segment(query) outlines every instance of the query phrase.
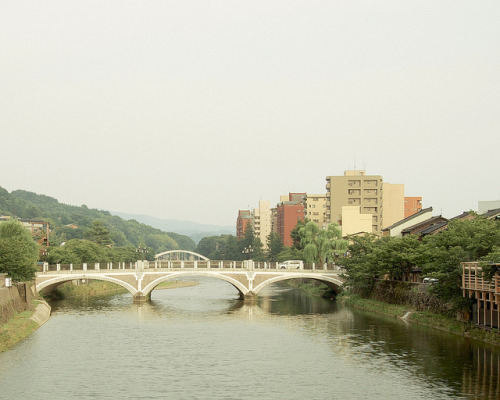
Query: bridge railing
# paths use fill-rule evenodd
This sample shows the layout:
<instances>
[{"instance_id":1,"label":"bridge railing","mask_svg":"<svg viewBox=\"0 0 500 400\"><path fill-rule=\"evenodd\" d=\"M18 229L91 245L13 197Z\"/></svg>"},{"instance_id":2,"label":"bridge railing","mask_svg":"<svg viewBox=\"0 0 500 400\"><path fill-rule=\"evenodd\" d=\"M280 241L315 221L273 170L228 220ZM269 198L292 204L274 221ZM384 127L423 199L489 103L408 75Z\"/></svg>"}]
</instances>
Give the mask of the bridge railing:
<instances>
[{"instance_id":1,"label":"bridge railing","mask_svg":"<svg viewBox=\"0 0 500 400\"><path fill-rule=\"evenodd\" d=\"M249 260L243 261L215 260L199 260L195 261L171 260L159 260L155 261L144 262L144 269L202 269L206 268L211 269L232 269L255 270L290 270L292 271L297 269L315 271L341 271L342 267L335 264L327 264L323 265L309 264L304 263L300 268L286 266L277 262L261 262Z\"/></svg>"},{"instance_id":2,"label":"bridge railing","mask_svg":"<svg viewBox=\"0 0 500 400\"><path fill-rule=\"evenodd\" d=\"M113 263L107 262L101 263L89 263L67 264L52 264L44 263L40 265L37 265L37 271L42 273L57 272L77 272L79 273L83 271L99 271L122 270L133 270L137 269L137 262L117 262Z\"/></svg>"},{"instance_id":3,"label":"bridge railing","mask_svg":"<svg viewBox=\"0 0 500 400\"><path fill-rule=\"evenodd\" d=\"M56 273L60 272L75 273L81 273L82 271L103 272L122 270L135 270L174 269L229 269L252 270L285 270L294 271L298 270L321 271L342 271L342 267L334 264L330 264L320 265L304 263L299 267L282 264L275 262L261 262L249 260L241 261L217 260L157 260L154 261L120 262L112 263L107 262L99 263L61 264L51 264L45 263L37 266L38 272L43 273Z\"/></svg>"}]
</instances>

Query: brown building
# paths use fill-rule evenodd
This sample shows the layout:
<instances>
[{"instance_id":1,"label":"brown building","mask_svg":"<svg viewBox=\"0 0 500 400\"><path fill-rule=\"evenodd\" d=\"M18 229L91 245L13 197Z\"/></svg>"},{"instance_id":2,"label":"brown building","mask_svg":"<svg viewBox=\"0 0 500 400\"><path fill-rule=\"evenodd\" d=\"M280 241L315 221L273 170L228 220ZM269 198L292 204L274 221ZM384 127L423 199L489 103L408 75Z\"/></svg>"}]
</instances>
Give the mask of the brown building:
<instances>
[{"instance_id":1,"label":"brown building","mask_svg":"<svg viewBox=\"0 0 500 400\"><path fill-rule=\"evenodd\" d=\"M236 230L237 239L241 239L244 237L246 228L249 222L250 224L252 220L252 218L250 210L239 210L237 219Z\"/></svg>"},{"instance_id":2,"label":"brown building","mask_svg":"<svg viewBox=\"0 0 500 400\"><path fill-rule=\"evenodd\" d=\"M422 197L404 197L404 218L406 218L412 215L417 213L422 210Z\"/></svg>"},{"instance_id":3,"label":"brown building","mask_svg":"<svg viewBox=\"0 0 500 400\"><path fill-rule=\"evenodd\" d=\"M282 201L276 208L276 232L280 235L282 243L286 246L291 246L293 243L290 234L299 220L304 220L306 212L306 207L305 203L306 193L289 193L289 201Z\"/></svg>"}]
</instances>

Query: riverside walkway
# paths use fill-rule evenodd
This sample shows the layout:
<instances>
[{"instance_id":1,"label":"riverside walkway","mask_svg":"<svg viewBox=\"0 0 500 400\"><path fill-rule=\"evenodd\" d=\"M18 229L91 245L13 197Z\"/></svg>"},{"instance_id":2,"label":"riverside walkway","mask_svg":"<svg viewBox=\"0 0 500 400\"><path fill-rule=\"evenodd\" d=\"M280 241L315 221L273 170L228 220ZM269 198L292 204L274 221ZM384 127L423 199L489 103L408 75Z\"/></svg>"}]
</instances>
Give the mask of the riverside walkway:
<instances>
[{"instance_id":1,"label":"riverside walkway","mask_svg":"<svg viewBox=\"0 0 500 400\"><path fill-rule=\"evenodd\" d=\"M183 260L156 261L138 261L134 263L125 262L115 263L96 263L44 265L39 267L36 277L36 291L41 292L49 292L62 283L77 280L99 280L111 282L123 287L131 293L135 302L143 302L150 299L152 291L162 282L185 277L202 276L223 280L233 285L238 291L241 299L254 299L263 288L275 282L291 279L314 279L324 283L334 290L339 292L345 280L341 277L342 272L336 266L326 265L318 267L313 264L301 264L298 268L277 263L246 261L224 261L202 260L187 261Z\"/></svg>"}]
</instances>

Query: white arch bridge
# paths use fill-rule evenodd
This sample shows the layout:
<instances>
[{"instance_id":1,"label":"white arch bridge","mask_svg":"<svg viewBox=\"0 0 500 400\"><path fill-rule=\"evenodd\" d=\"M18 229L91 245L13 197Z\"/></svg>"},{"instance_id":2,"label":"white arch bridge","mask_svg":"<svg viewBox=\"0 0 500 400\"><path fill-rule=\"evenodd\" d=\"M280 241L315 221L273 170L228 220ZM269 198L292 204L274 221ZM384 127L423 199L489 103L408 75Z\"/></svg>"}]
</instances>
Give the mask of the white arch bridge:
<instances>
[{"instance_id":1,"label":"white arch bridge","mask_svg":"<svg viewBox=\"0 0 500 400\"><path fill-rule=\"evenodd\" d=\"M341 290L344 280L341 276L341 271L335 266L325 266L318 268L313 264L306 264L297 269L290 267L283 268L277 263L246 261L223 261L201 260L187 261L181 260L171 261L155 261L138 261L134 263L124 263L62 264L52 265L44 264L36 275L36 292L49 292L59 285L73 280L99 280L111 282L123 287L131 293L135 303L150 300L152 291L162 282L184 277L203 276L224 280L234 286L242 299L254 299L263 288L275 282L291 279L313 279L322 282L337 292Z\"/></svg>"}]
</instances>

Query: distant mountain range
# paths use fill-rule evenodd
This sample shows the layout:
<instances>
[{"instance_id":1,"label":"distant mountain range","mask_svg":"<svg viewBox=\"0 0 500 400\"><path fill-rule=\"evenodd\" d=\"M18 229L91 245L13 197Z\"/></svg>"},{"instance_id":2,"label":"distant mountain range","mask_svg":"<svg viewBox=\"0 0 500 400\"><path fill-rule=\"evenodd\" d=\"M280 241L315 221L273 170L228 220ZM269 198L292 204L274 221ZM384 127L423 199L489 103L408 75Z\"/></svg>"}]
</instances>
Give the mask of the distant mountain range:
<instances>
[{"instance_id":1,"label":"distant mountain range","mask_svg":"<svg viewBox=\"0 0 500 400\"><path fill-rule=\"evenodd\" d=\"M218 236L224 234L228 234L235 235L235 226L224 226L207 224L203 224L191 221L180 220L162 219L146 215L132 214L110 211L110 213L126 220L130 220L133 219L137 221L161 230L167 232L173 232L191 237L197 244L203 237L212 236Z\"/></svg>"}]
</instances>

